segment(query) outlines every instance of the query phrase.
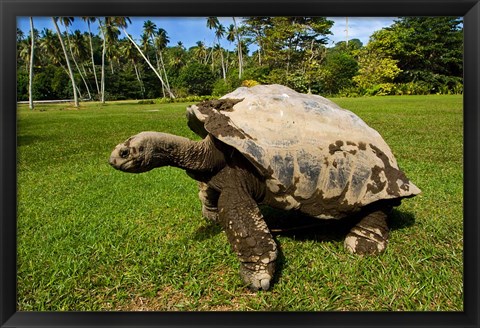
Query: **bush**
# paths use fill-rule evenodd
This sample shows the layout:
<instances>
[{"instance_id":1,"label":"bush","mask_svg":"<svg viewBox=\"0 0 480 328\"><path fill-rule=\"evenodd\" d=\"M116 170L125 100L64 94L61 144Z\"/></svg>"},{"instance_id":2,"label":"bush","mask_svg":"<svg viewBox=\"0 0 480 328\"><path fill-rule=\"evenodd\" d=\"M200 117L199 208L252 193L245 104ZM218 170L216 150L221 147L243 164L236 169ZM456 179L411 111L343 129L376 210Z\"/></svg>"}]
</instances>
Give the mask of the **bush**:
<instances>
[{"instance_id":1,"label":"bush","mask_svg":"<svg viewBox=\"0 0 480 328\"><path fill-rule=\"evenodd\" d=\"M241 86L246 87L252 87L256 85L260 85L260 83L254 80L244 80L241 85Z\"/></svg>"},{"instance_id":2,"label":"bush","mask_svg":"<svg viewBox=\"0 0 480 328\"><path fill-rule=\"evenodd\" d=\"M215 81L215 77L211 71L209 66L194 62L188 65L181 69L180 74L178 78L180 85L188 90L189 94L200 96L207 95L211 95Z\"/></svg>"},{"instance_id":3,"label":"bush","mask_svg":"<svg viewBox=\"0 0 480 328\"><path fill-rule=\"evenodd\" d=\"M222 96L232 91L236 88L232 83L233 82L229 79L226 80L220 79L215 82L212 93L212 95L217 96Z\"/></svg>"}]
</instances>

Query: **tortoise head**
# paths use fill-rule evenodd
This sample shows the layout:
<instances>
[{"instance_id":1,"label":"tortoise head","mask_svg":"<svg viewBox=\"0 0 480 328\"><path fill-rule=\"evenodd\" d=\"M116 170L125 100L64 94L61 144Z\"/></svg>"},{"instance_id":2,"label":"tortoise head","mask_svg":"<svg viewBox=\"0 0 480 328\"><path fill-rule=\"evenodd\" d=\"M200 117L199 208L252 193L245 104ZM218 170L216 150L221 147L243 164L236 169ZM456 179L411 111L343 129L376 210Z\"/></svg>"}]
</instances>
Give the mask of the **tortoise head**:
<instances>
[{"instance_id":1,"label":"tortoise head","mask_svg":"<svg viewBox=\"0 0 480 328\"><path fill-rule=\"evenodd\" d=\"M168 165L168 147L164 147L163 152L161 148L162 143L161 140L165 140L164 146L166 143L167 145L168 135L166 134L155 132L142 132L129 138L124 142L117 145L112 152L109 161L110 165L119 170L132 173L140 173L148 171L156 167Z\"/></svg>"}]
</instances>

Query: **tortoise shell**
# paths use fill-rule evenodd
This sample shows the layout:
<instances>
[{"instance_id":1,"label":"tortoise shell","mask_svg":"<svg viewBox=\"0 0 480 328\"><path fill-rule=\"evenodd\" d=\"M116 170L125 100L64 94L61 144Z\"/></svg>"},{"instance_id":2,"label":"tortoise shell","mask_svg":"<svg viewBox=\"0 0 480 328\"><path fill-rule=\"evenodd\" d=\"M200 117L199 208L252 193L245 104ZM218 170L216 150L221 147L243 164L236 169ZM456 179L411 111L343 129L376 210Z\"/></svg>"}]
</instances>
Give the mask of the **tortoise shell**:
<instances>
[{"instance_id":1,"label":"tortoise shell","mask_svg":"<svg viewBox=\"0 0 480 328\"><path fill-rule=\"evenodd\" d=\"M400 169L390 148L378 132L367 125L363 120L353 113L318 95L302 94L282 85L260 85L249 88L241 87L217 100L205 102L188 107L187 112L191 129L203 137L208 133L224 143L236 149L255 166L265 178L267 188L279 202L284 202L286 209L305 207L312 204L321 205L316 216L328 218L343 216L364 206L380 200L411 197L421 192L419 188L409 181Z\"/></svg>"}]
</instances>

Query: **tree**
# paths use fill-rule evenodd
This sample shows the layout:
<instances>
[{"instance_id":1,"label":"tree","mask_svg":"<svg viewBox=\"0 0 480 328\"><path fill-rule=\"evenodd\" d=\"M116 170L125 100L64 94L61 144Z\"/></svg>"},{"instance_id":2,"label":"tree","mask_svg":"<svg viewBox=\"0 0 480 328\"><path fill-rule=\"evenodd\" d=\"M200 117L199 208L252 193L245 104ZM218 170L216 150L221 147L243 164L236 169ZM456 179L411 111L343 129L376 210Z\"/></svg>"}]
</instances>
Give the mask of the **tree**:
<instances>
[{"instance_id":1,"label":"tree","mask_svg":"<svg viewBox=\"0 0 480 328\"><path fill-rule=\"evenodd\" d=\"M196 44L196 46L191 49L193 53L193 54L198 61L203 64L206 64L207 56L208 55L207 50L204 43L201 41L197 41Z\"/></svg>"},{"instance_id":2,"label":"tree","mask_svg":"<svg viewBox=\"0 0 480 328\"><path fill-rule=\"evenodd\" d=\"M136 77L139 84L142 95L143 98L145 94L145 88L141 78L140 71L137 65L138 53L134 45L130 42L125 42L122 46L121 48L122 52L125 56L132 64L134 68Z\"/></svg>"},{"instance_id":3,"label":"tree","mask_svg":"<svg viewBox=\"0 0 480 328\"><path fill-rule=\"evenodd\" d=\"M149 59L145 56L144 52L142 52L141 48L138 46L131 36L127 33L126 29L127 25L126 20L125 18L117 18L117 23L122 29L127 38L137 49L140 53L141 55L147 63L157 76L159 79L163 87L165 87L167 92L168 93L170 98L174 99L175 97L170 88L165 83L163 79L159 73L151 63Z\"/></svg>"},{"instance_id":4,"label":"tree","mask_svg":"<svg viewBox=\"0 0 480 328\"><path fill-rule=\"evenodd\" d=\"M245 18L243 30L249 38L248 42L261 46L257 52L258 61L269 67L270 71L269 79L278 83L284 83L295 89L308 89L314 77L316 71L324 56L327 39L326 35L331 34L330 29L334 22L322 17L295 17L255 17Z\"/></svg>"},{"instance_id":5,"label":"tree","mask_svg":"<svg viewBox=\"0 0 480 328\"><path fill-rule=\"evenodd\" d=\"M68 48L72 59L79 74L85 86L85 87L90 100L91 96L90 91L83 74L82 73L75 57L72 50L72 43L70 40L69 26L73 23L74 19L74 17L60 17L59 19L62 24L65 28L65 32L67 43Z\"/></svg>"},{"instance_id":6,"label":"tree","mask_svg":"<svg viewBox=\"0 0 480 328\"><path fill-rule=\"evenodd\" d=\"M126 17L104 17L104 20L99 20L100 29L103 37L102 58L101 81L101 102L105 104L105 56L107 55L107 51L109 51L110 59L112 61L114 56L114 52L113 50L114 44L118 41L118 37L121 32L119 30L119 26L122 24L127 24L126 21L130 19Z\"/></svg>"},{"instance_id":7,"label":"tree","mask_svg":"<svg viewBox=\"0 0 480 328\"><path fill-rule=\"evenodd\" d=\"M237 45L238 59L239 67L238 65L239 71L239 79L241 79L243 72L243 57L242 44L239 32L237 26L235 17L232 17L233 21L233 33L237 40Z\"/></svg>"},{"instance_id":8,"label":"tree","mask_svg":"<svg viewBox=\"0 0 480 328\"><path fill-rule=\"evenodd\" d=\"M219 21L217 17L207 17L207 26L210 30L213 29L215 30L215 37L212 49L211 48L212 70L213 72L214 68L214 63L215 53L219 53L221 61L222 76L225 81L226 79L226 69L224 60L223 51L220 44L220 40L224 35L226 31L223 25Z\"/></svg>"},{"instance_id":9,"label":"tree","mask_svg":"<svg viewBox=\"0 0 480 328\"><path fill-rule=\"evenodd\" d=\"M30 35L31 43L30 61L29 70L29 107L32 111L34 109L33 96L33 73L34 73L33 69L34 57L35 37L33 21L33 17L30 17L30 19L31 37Z\"/></svg>"},{"instance_id":10,"label":"tree","mask_svg":"<svg viewBox=\"0 0 480 328\"><path fill-rule=\"evenodd\" d=\"M215 48L220 54L221 61L222 75L224 80L226 80L226 67L223 53L224 53L223 49L220 44L220 39L224 36L226 31L223 25L219 24L216 29L215 34L217 41L217 46L219 46Z\"/></svg>"},{"instance_id":11,"label":"tree","mask_svg":"<svg viewBox=\"0 0 480 328\"><path fill-rule=\"evenodd\" d=\"M392 26L376 32L372 35L368 46L378 52L382 52L398 62L398 66L402 71L394 81L402 83L422 81L429 84L434 90L446 83L460 83L463 75L463 30L461 18L455 17L400 17Z\"/></svg>"},{"instance_id":12,"label":"tree","mask_svg":"<svg viewBox=\"0 0 480 328\"><path fill-rule=\"evenodd\" d=\"M321 85L321 93L333 95L338 94L341 90L353 86L353 77L357 75L358 71L358 63L353 56L346 51L338 51L334 50L328 52L324 61L320 67L318 76L320 76ZM350 40L348 44L349 48L353 40Z\"/></svg>"},{"instance_id":13,"label":"tree","mask_svg":"<svg viewBox=\"0 0 480 328\"><path fill-rule=\"evenodd\" d=\"M66 63L68 68L68 71L72 85L72 89L74 98L74 106L78 108L79 107L79 103L77 93L77 89L73 73L65 46L57 23L58 17L52 17L52 20L54 24L58 37L59 40L64 54Z\"/></svg>"},{"instance_id":14,"label":"tree","mask_svg":"<svg viewBox=\"0 0 480 328\"><path fill-rule=\"evenodd\" d=\"M167 33L162 27L157 30L157 34L155 39L155 43L156 47L158 50L160 62L163 74L164 74L165 82L167 89L170 90L170 86L169 81L164 62L163 57L163 53L162 53L167 46L169 42L169 39Z\"/></svg>"},{"instance_id":15,"label":"tree","mask_svg":"<svg viewBox=\"0 0 480 328\"><path fill-rule=\"evenodd\" d=\"M91 58L92 68L94 76L97 92L97 94L100 94L100 90L97 77L94 59L94 54L92 38L91 27L91 23L95 23L96 19L95 17L82 17L83 20L87 22L88 30L89 41Z\"/></svg>"},{"instance_id":16,"label":"tree","mask_svg":"<svg viewBox=\"0 0 480 328\"><path fill-rule=\"evenodd\" d=\"M362 89L368 89L380 84L392 83L402 70L397 65L398 61L389 57L383 53L371 49L367 48L360 52L358 63L359 63L359 74L353 78L354 82Z\"/></svg>"},{"instance_id":17,"label":"tree","mask_svg":"<svg viewBox=\"0 0 480 328\"><path fill-rule=\"evenodd\" d=\"M99 28L101 32L103 42L102 43L101 67L101 72L100 91L100 95L101 95L100 99L102 103L105 103L105 59L107 43L106 32L104 22L103 23L101 19L99 19ZM106 17L105 19L105 25L106 23Z\"/></svg>"},{"instance_id":18,"label":"tree","mask_svg":"<svg viewBox=\"0 0 480 328\"><path fill-rule=\"evenodd\" d=\"M215 78L211 71L207 65L196 62L193 62L182 68L179 77L179 79L181 86L187 89L189 93L201 96L204 95L210 95L212 92Z\"/></svg>"}]
</instances>

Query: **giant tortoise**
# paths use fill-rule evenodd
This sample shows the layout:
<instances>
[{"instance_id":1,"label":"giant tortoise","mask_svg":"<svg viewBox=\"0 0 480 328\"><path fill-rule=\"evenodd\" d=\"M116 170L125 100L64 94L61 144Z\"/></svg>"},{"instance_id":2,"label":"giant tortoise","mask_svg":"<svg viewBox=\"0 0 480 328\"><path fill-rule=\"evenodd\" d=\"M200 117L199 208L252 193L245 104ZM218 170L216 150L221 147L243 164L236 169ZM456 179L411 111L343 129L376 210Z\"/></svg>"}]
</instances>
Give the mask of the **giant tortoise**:
<instances>
[{"instance_id":1,"label":"giant tortoise","mask_svg":"<svg viewBox=\"0 0 480 328\"><path fill-rule=\"evenodd\" d=\"M344 244L348 251L359 254L376 254L385 250L388 237L387 216L393 207L399 205L401 199L418 195L420 191L399 168L390 148L378 133L355 114L318 95L302 94L280 85L260 85L249 88L241 87L217 100L205 101L187 108L188 126L202 138L201 142L161 132L142 132L117 145L110 156L110 164L121 171L138 173L164 166L174 166L185 170L188 175L199 182L203 216L223 226L230 243L240 262L240 276L248 287L254 290L266 290L270 288L278 252L276 243L259 209L260 204L284 210L295 210L312 217L324 220L340 219L354 215L359 218L346 236Z\"/></svg>"}]
</instances>

